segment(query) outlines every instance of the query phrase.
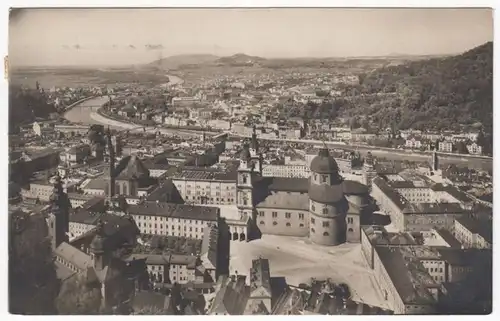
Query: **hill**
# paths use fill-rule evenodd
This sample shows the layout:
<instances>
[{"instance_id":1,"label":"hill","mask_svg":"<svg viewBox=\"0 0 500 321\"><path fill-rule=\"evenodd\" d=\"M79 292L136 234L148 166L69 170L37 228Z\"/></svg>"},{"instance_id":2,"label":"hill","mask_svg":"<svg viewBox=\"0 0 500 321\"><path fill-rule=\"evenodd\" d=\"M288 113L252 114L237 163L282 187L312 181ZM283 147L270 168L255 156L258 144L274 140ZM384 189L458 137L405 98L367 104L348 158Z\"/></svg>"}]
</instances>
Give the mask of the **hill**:
<instances>
[{"instance_id":1,"label":"hill","mask_svg":"<svg viewBox=\"0 0 500 321\"><path fill-rule=\"evenodd\" d=\"M44 95L36 90L25 89L15 86L9 86L9 131L14 130L19 125L34 120L35 117L46 118L52 113L57 111L53 104L48 104Z\"/></svg>"},{"instance_id":2,"label":"hill","mask_svg":"<svg viewBox=\"0 0 500 321\"><path fill-rule=\"evenodd\" d=\"M382 94L380 99L375 104L371 104L369 113L378 123L393 124L399 129L410 128L419 128L423 129L436 128L456 129L464 125L468 126L480 123L486 132L492 133L493 105L493 44L489 42L457 56L416 61L396 66L392 66L378 69L368 74L360 76L360 84L359 91L363 94Z\"/></svg>"},{"instance_id":3,"label":"hill","mask_svg":"<svg viewBox=\"0 0 500 321\"><path fill-rule=\"evenodd\" d=\"M240 53L234 55L226 57L222 57L216 60L215 63L218 64L234 66L247 66L245 65L251 66L266 61L266 59L261 57L256 56L252 56Z\"/></svg>"},{"instance_id":4,"label":"hill","mask_svg":"<svg viewBox=\"0 0 500 321\"><path fill-rule=\"evenodd\" d=\"M211 63L220 58L214 55L206 54L192 54L190 55L176 55L154 61L148 64L148 66L153 67L161 66L161 68L168 69L175 69L182 65L195 65Z\"/></svg>"}]
</instances>

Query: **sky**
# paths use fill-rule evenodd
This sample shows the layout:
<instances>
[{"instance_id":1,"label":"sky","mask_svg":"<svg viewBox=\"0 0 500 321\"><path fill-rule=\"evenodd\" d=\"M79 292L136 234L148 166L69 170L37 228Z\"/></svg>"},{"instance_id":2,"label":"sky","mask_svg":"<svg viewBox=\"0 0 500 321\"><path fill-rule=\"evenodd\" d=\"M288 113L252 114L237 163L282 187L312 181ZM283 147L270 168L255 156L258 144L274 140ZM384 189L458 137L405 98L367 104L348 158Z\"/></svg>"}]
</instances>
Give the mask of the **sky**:
<instances>
[{"instance_id":1,"label":"sky","mask_svg":"<svg viewBox=\"0 0 500 321\"><path fill-rule=\"evenodd\" d=\"M325 8L318 9L294 8L260 9L76 9L24 9L12 15L9 22L9 61L12 66L28 65L33 66L64 65L115 65L148 63L162 57L183 54L210 54L225 56L240 53L265 57L335 57L380 56L398 54L420 55L461 53L493 39L493 11L488 9L415 9Z\"/></svg>"}]
</instances>

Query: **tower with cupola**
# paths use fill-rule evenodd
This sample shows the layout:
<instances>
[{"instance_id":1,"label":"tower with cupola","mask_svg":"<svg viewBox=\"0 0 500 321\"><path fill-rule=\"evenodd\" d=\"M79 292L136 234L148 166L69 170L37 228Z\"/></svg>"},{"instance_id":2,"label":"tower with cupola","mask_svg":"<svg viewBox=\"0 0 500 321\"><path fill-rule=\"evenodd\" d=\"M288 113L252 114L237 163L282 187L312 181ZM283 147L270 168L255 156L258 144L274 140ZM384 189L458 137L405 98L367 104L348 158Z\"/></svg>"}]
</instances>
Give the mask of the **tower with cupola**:
<instances>
[{"instance_id":1,"label":"tower with cupola","mask_svg":"<svg viewBox=\"0 0 500 321\"><path fill-rule=\"evenodd\" d=\"M50 197L50 211L47 218L48 228L48 233L51 239L51 245L53 251L63 242L68 242L69 224L69 213L71 206L69 199L63 188L63 184L61 178L56 175L53 179L54 186L52 195Z\"/></svg>"},{"instance_id":2,"label":"tower with cupola","mask_svg":"<svg viewBox=\"0 0 500 321\"><path fill-rule=\"evenodd\" d=\"M249 146L245 144L240 154L240 163L237 172L237 176L236 203L240 217L252 217L253 209L253 184L255 173L255 165L251 157Z\"/></svg>"},{"instance_id":3,"label":"tower with cupola","mask_svg":"<svg viewBox=\"0 0 500 321\"><path fill-rule=\"evenodd\" d=\"M312 242L322 245L338 245L346 241L346 232L347 228L346 221L346 217L349 206L344 194L343 178L340 176L338 165L325 146L311 162L311 175L308 195L309 193L309 237Z\"/></svg>"}]
</instances>

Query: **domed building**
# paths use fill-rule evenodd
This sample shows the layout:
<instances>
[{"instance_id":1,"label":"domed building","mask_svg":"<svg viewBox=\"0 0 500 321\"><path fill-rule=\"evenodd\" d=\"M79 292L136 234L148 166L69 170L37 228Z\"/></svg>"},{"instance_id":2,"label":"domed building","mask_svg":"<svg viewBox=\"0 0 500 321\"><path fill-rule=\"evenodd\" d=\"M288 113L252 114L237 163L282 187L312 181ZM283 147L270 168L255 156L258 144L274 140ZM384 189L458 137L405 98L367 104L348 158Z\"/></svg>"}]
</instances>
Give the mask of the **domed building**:
<instances>
[{"instance_id":1,"label":"domed building","mask_svg":"<svg viewBox=\"0 0 500 321\"><path fill-rule=\"evenodd\" d=\"M310 225L309 237L312 242L323 245L337 245L345 242L359 239L360 219L363 210L366 205L366 197L368 193L366 186L354 181L346 181L339 173L339 168L333 157L330 156L328 149L325 148L320 150L318 155L312 160L311 167L311 175L309 189L308 193L309 197L309 227Z\"/></svg>"},{"instance_id":2,"label":"domed building","mask_svg":"<svg viewBox=\"0 0 500 321\"><path fill-rule=\"evenodd\" d=\"M286 235L300 237L307 237L316 244L332 246L341 244L345 242L360 242L360 232L361 222L368 213L369 193L367 186L357 181L345 180L339 173L339 166L326 148L320 150L318 154L312 161L310 166L311 174L310 178L263 177L257 176L253 179L252 194L255 211L255 225L262 234ZM243 156L247 157L246 151Z\"/></svg>"}]
</instances>

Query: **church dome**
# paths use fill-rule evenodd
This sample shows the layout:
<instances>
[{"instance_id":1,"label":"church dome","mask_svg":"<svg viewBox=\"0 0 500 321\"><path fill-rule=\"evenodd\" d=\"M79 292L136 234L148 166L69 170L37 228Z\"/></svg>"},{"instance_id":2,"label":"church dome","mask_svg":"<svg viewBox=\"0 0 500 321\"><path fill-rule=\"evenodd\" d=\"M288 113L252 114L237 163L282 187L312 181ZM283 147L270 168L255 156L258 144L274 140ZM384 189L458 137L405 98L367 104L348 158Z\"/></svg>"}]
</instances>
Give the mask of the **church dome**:
<instances>
[{"instance_id":1,"label":"church dome","mask_svg":"<svg viewBox=\"0 0 500 321\"><path fill-rule=\"evenodd\" d=\"M317 156L312 160L310 168L311 172L322 174L328 174L338 172L339 168L334 158L330 156L328 149L322 148L319 152Z\"/></svg>"}]
</instances>

